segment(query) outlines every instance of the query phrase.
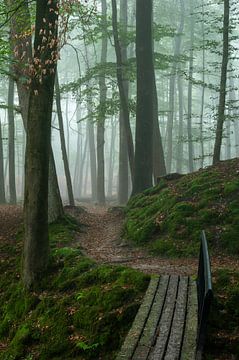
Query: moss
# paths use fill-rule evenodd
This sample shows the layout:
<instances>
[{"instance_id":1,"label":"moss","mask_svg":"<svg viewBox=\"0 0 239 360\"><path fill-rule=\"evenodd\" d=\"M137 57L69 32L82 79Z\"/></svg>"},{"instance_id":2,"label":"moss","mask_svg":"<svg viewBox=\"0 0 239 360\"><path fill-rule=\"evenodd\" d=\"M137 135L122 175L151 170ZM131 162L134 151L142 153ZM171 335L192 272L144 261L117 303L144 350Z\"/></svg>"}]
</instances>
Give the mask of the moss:
<instances>
[{"instance_id":1,"label":"moss","mask_svg":"<svg viewBox=\"0 0 239 360\"><path fill-rule=\"evenodd\" d=\"M239 180L237 179L232 179L234 180L225 183L224 186L224 193L226 196L233 193L238 192L239 192Z\"/></svg>"},{"instance_id":2,"label":"moss","mask_svg":"<svg viewBox=\"0 0 239 360\"><path fill-rule=\"evenodd\" d=\"M19 270L15 271L20 265L20 251L9 251L12 256L3 261L0 268L5 268L0 280L1 287L0 300L0 340L8 344L8 348L2 351L0 359L7 360L20 358L45 360L52 359L97 359L102 358L108 360L113 358L132 322L149 281L149 277L137 271L118 266L98 265L93 261L83 256L80 250L74 245L74 232L77 230L65 221L51 225L51 242L52 250L48 275L40 282L45 291L39 289L32 293L24 292L19 277ZM17 241L21 242L21 236Z\"/></svg>"},{"instance_id":3,"label":"moss","mask_svg":"<svg viewBox=\"0 0 239 360\"><path fill-rule=\"evenodd\" d=\"M234 255L238 254L238 243L237 239L239 216L239 201L235 199L235 192L237 192L239 187L237 168L239 167L238 160L230 160L232 161L222 162L217 167L210 167L188 175L173 181L162 182L158 186L149 189L131 199L127 206L126 212L125 233L125 237L140 245L147 247L156 254L171 256L189 256L193 255L198 256L200 233L203 228L206 232L207 238L210 239L210 251L214 252L222 251L226 253Z\"/></svg>"}]
</instances>

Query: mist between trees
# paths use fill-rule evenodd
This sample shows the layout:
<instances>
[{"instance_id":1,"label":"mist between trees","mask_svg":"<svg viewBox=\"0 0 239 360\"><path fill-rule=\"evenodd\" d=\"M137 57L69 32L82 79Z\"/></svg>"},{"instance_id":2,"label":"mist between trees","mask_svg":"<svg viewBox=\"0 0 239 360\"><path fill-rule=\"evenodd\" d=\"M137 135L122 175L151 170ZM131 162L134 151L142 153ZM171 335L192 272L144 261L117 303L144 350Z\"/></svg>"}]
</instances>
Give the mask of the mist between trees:
<instances>
[{"instance_id":1,"label":"mist between trees","mask_svg":"<svg viewBox=\"0 0 239 360\"><path fill-rule=\"evenodd\" d=\"M75 200L91 201L101 204L107 202L125 204L132 192L136 193L157 182L157 178L168 173L189 173L223 159L228 159L239 155L238 104L238 12L236 1L214 1L196 0L164 1L99 0L95 1L63 1L60 5L60 15L57 45L61 54L57 67L51 125L51 141L61 195L64 202L73 205ZM25 132L28 104L25 97L30 85L26 69L34 38L35 2L0 1L1 35L0 46L1 76L0 91L0 202L21 203L24 198L24 170L26 137Z\"/></svg>"}]
</instances>

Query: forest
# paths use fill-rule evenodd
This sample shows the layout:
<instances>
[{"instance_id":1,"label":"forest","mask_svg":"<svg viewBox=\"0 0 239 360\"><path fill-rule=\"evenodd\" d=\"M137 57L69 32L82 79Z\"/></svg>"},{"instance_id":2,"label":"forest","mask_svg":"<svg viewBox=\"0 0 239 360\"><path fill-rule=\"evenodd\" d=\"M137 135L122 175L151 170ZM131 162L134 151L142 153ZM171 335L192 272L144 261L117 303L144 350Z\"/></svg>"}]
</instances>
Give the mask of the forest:
<instances>
[{"instance_id":1,"label":"forest","mask_svg":"<svg viewBox=\"0 0 239 360\"><path fill-rule=\"evenodd\" d=\"M239 84L238 80L239 8L236 0L0 0L0 311L0 359L46 360L51 359L108 360L121 359L120 350L144 303L156 274L162 283L167 275L171 280L178 276L177 295L181 292L180 281L187 281L188 292L193 281L198 283L198 264L201 231L205 230L210 254L213 290L213 297L201 356L194 359L234 360L239 358L239 149ZM142 358L135 351L128 360L156 359L155 354ZM177 347L184 352L183 338ZM159 322L154 331L161 333ZM162 359L168 359L165 349ZM188 326L183 324L183 335ZM162 319L168 311L162 310ZM173 314L177 308L176 299ZM186 307L191 301L185 300Z\"/></svg>"}]
</instances>

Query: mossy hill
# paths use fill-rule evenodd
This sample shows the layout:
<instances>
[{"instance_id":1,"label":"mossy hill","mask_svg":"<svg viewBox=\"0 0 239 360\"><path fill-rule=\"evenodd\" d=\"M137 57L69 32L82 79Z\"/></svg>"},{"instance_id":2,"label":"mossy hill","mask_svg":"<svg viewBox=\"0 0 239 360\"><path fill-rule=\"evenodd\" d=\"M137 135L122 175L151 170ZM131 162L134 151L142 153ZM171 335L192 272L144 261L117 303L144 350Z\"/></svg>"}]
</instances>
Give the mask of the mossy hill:
<instances>
[{"instance_id":1,"label":"mossy hill","mask_svg":"<svg viewBox=\"0 0 239 360\"><path fill-rule=\"evenodd\" d=\"M211 251L239 255L239 242L238 238L239 230L239 159L220 162L217 166L212 166L181 177L175 180L169 180L162 178L157 185L134 197L129 201L126 212L125 237L140 245L146 246L155 254L174 257L187 256L198 256L200 235L201 229L205 230Z\"/></svg>"},{"instance_id":2,"label":"mossy hill","mask_svg":"<svg viewBox=\"0 0 239 360\"><path fill-rule=\"evenodd\" d=\"M72 359L113 359L116 351L120 346L134 318L148 283L149 277L134 270L119 266L115 267L97 264L83 256L79 248L75 247L73 233L77 227L69 220L51 226L50 233L52 250L49 271L37 290L30 293L25 293L20 280L20 256L22 248L22 235L18 236L17 241L12 245L0 242L1 263L0 294L0 360L23 359L27 360Z\"/></svg>"}]
</instances>

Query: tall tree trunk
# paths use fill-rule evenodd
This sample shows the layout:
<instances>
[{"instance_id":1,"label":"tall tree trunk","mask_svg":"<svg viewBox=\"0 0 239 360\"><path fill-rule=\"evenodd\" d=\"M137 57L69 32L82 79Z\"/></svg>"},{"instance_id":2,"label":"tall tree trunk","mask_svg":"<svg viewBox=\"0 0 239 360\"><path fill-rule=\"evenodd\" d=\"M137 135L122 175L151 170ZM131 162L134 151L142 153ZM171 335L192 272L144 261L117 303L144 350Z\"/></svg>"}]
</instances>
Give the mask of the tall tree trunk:
<instances>
[{"instance_id":1,"label":"tall tree trunk","mask_svg":"<svg viewBox=\"0 0 239 360\"><path fill-rule=\"evenodd\" d=\"M189 72L188 93L188 115L187 122L188 144L188 154L189 158L188 160L189 172L193 172L194 168L193 163L194 155L193 146L192 125L192 91L193 77L194 49L193 50L194 42L194 35L195 21L193 12L194 10L193 0L191 0L190 3L190 46L189 67Z\"/></svg>"},{"instance_id":2,"label":"tall tree trunk","mask_svg":"<svg viewBox=\"0 0 239 360\"><path fill-rule=\"evenodd\" d=\"M33 70L34 76L30 85L29 107L28 111L27 124L26 160L25 167L25 197L24 201L25 229L23 271L23 279L25 287L29 288L35 285L46 269L48 264L49 245L48 228L48 189L49 167L49 159L51 136L51 122L54 87L54 80L58 55L57 46L57 15L59 10L57 1L37 0L36 5L35 35L34 44L34 53L39 62L33 64ZM44 35L48 39L42 46ZM41 69L45 69L46 73L40 73Z\"/></svg>"},{"instance_id":3,"label":"tall tree trunk","mask_svg":"<svg viewBox=\"0 0 239 360\"><path fill-rule=\"evenodd\" d=\"M10 204L16 204L17 199L16 194L16 190L15 169L15 133L14 112L14 81L11 76L9 78L8 99L8 146L9 168L9 186L10 200Z\"/></svg>"},{"instance_id":4,"label":"tall tree trunk","mask_svg":"<svg viewBox=\"0 0 239 360\"><path fill-rule=\"evenodd\" d=\"M4 170L4 164L3 151L2 134L2 130L1 119L0 121L0 204L4 204L6 203L5 192L5 187Z\"/></svg>"},{"instance_id":5,"label":"tall tree trunk","mask_svg":"<svg viewBox=\"0 0 239 360\"><path fill-rule=\"evenodd\" d=\"M223 130L223 126L225 115L225 107L226 91L227 73L227 69L229 53L229 8L230 10L229 4L229 0L224 0L224 10L223 33L223 51L221 71L220 90L219 101L218 112L218 116L216 132L216 137L214 146L213 161L213 165L220 161L220 155L222 140Z\"/></svg>"},{"instance_id":6,"label":"tall tree trunk","mask_svg":"<svg viewBox=\"0 0 239 360\"><path fill-rule=\"evenodd\" d=\"M204 17L205 19L204 10L204 0L202 0L202 43L203 41L202 48L202 89L201 102L200 121L200 146L201 150L200 159L200 167L203 168L204 164L204 147L203 130L204 112L205 92L205 59L206 61L205 56L206 56L205 51L205 34Z\"/></svg>"},{"instance_id":7,"label":"tall tree trunk","mask_svg":"<svg viewBox=\"0 0 239 360\"><path fill-rule=\"evenodd\" d=\"M132 180L134 177L134 147L131 129L130 124L129 114L128 101L128 96L126 93L124 86L124 73L123 69L124 64L122 58L121 47L118 34L117 17L117 9L116 0L112 0L112 22L114 42L116 56L117 68L117 80L119 91L120 98L121 110L123 114L123 122L125 134L127 141L127 148L129 160L131 174Z\"/></svg>"},{"instance_id":8,"label":"tall tree trunk","mask_svg":"<svg viewBox=\"0 0 239 360\"><path fill-rule=\"evenodd\" d=\"M153 112L154 78L154 74L152 38L152 0L145 2L145 0L136 0L136 52L137 74L137 94L136 117L135 166L132 195L134 195L144 190L152 185L153 157Z\"/></svg>"},{"instance_id":9,"label":"tall tree trunk","mask_svg":"<svg viewBox=\"0 0 239 360\"><path fill-rule=\"evenodd\" d=\"M77 143L76 156L74 174L74 178L73 183L74 191L76 198L79 197L79 178L80 168L82 161L82 138L81 140L82 125L80 119L81 119L80 104L77 103L77 108L76 112L77 116Z\"/></svg>"},{"instance_id":10,"label":"tall tree trunk","mask_svg":"<svg viewBox=\"0 0 239 360\"><path fill-rule=\"evenodd\" d=\"M105 128L106 106L107 89L105 76L103 73L99 78L99 88L100 94L99 111L99 115L97 123L97 200L100 205L105 205L105 170L104 147L105 140L104 138ZM108 43L107 36L107 4L106 0L101 0L102 12L101 16L102 16L101 24L102 32L101 57L101 66L105 66L107 59L107 41Z\"/></svg>"},{"instance_id":11,"label":"tall tree trunk","mask_svg":"<svg viewBox=\"0 0 239 360\"><path fill-rule=\"evenodd\" d=\"M31 20L30 13L27 1L15 0L5 0L6 5L13 10L18 5L20 5L17 12L13 14L10 20L10 38L11 52L13 59L12 69L14 78L16 82L19 102L24 126L26 130L27 124L29 101L29 89L23 78L28 76L28 69L29 59L32 60L32 47L31 24ZM51 215L51 222L56 220L62 216L63 212L63 208L61 198L55 199L54 196L60 196L59 186L57 179L53 179L49 178L49 182L57 186L57 191L55 191L49 195L49 205L50 213L57 216L53 219ZM54 176L55 172L50 171L48 176ZM55 204L60 204L58 209L54 208ZM51 185L49 191L54 188ZM53 157L49 160L54 161ZM55 164L52 165L55 169ZM24 33L24 36L20 36Z\"/></svg>"},{"instance_id":12,"label":"tall tree trunk","mask_svg":"<svg viewBox=\"0 0 239 360\"><path fill-rule=\"evenodd\" d=\"M173 128L175 109L175 87L177 67L178 62L178 58L180 54L181 40L181 36L183 31L184 25L184 16L183 18L182 13L184 10L183 5L184 5L183 1L180 1L181 11L181 16L180 22L174 40L174 58L170 75L169 82L169 97L168 101L169 105L169 111L168 115L166 132L167 136L166 151L166 164L167 172L170 173L172 169L173 153Z\"/></svg>"},{"instance_id":13,"label":"tall tree trunk","mask_svg":"<svg viewBox=\"0 0 239 360\"><path fill-rule=\"evenodd\" d=\"M153 87L154 85L153 94L153 172L155 185L157 182L157 178L161 176L166 175L166 168L164 156L164 152L162 142L158 118L158 100L156 84L155 76L154 74Z\"/></svg>"},{"instance_id":14,"label":"tall tree trunk","mask_svg":"<svg viewBox=\"0 0 239 360\"><path fill-rule=\"evenodd\" d=\"M127 203L129 190L128 187L128 163L127 140L125 128L124 112L121 105L119 119L119 167L118 200L119 204L123 205ZM120 0L120 22L123 34L127 33L128 20L127 11L127 0ZM127 63L127 43L124 38L121 41L121 55L123 64ZM126 98L128 99L129 89L129 83L124 73L123 74L123 85Z\"/></svg>"},{"instance_id":15,"label":"tall tree trunk","mask_svg":"<svg viewBox=\"0 0 239 360\"><path fill-rule=\"evenodd\" d=\"M64 166L66 180L68 196L70 206L74 206L75 205L73 192L71 176L69 166L67 155L65 139L64 132L63 118L62 114L61 103L60 93L59 80L58 74L57 72L55 79L55 86L56 102L58 118L60 135L61 146L63 162Z\"/></svg>"}]
</instances>

